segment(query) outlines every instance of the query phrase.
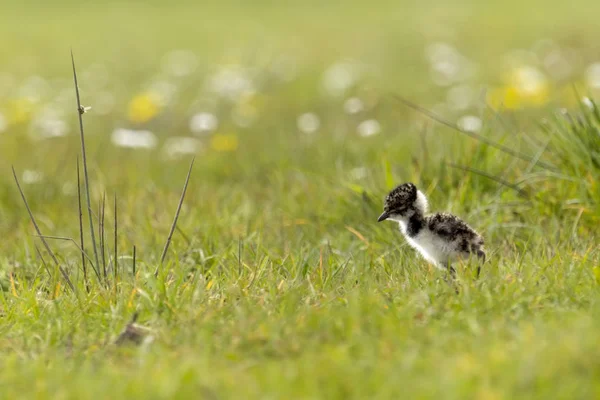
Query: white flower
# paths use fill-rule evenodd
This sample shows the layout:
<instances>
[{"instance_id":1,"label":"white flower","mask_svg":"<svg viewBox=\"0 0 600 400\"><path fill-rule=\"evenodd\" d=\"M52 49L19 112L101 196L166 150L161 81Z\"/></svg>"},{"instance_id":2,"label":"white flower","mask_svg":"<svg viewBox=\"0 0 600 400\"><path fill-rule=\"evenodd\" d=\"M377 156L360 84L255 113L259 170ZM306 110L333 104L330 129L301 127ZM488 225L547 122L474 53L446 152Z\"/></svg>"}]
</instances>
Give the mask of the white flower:
<instances>
[{"instance_id":1,"label":"white flower","mask_svg":"<svg viewBox=\"0 0 600 400\"><path fill-rule=\"evenodd\" d=\"M31 137L38 140L47 139L65 136L69 133L70 128L64 119L64 112L53 106L46 106L36 115L31 124L29 130Z\"/></svg>"},{"instance_id":2,"label":"white flower","mask_svg":"<svg viewBox=\"0 0 600 400\"><path fill-rule=\"evenodd\" d=\"M256 90L253 82L246 69L238 66L224 66L209 78L207 85L209 90L223 97L233 101L246 94L253 94Z\"/></svg>"},{"instance_id":3,"label":"white flower","mask_svg":"<svg viewBox=\"0 0 600 400\"><path fill-rule=\"evenodd\" d=\"M448 44L444 43L433 43L426 48L426 54L430 63L430 70L433 82L439 86L449 86L454 83L464 81L468 79L474 74L475 66L465 57L458 52L455 48Z\"/></svg>"},{"instance_id":4,"label":"white flower","mask_svg":"<svg viewBox=\"0 0 600 400\"><path fill-rule=\"evenodd\" d=\"M340 62L331 66L324 72L323 77L322 84L327 93L334 97L341 96L351 87L357 82L360 77L361 72L357 64L350 62Z\"/></svg>"},{"instance_id":5,"label":"white flower","mask_svg":"<svg viewBox=\"0 0 600 400\"><path fill-rule=\"evenodd\" d=\"M113 131L111 139L114 145L118 147L151 149L156 147L157 143L157 139L153 133L147 130L134 130L122 128L118 128Z\"/></svg>"},{"instance_id":6,"label":"white flower","mask_svg":"<svg viewBox=\"0 0 600 400\"><path fill-rule=\"evenodd\" d=\"M310 113L305 113L301 115L297 118L297 126L300 131L304 133L314 133L319 129L320 125L320 119L316 114L308 112Z\"/></svg>"},{"instance_id":7,"label":"white flower","mask_svg":"<svg viewBox=\"0 0 600 400\"><path fill-rule=\"evenodd\" d=\"M514 76L514 80L520 93L524 95L529 95L533 96L544 91L547 85L547 80L544 74L538 69L532 66L522 66L515 71Z\"/></svg>"},{"instance_id":8,"label":"white flower","mask_svg":"<svg viewBox=\"0 0 600 400\"><path fill-rule=\"evenodd\" d=\"M190 130L194 133L199 134L214 131L218 126L218 118L214 114L207 112L201 112L192 116L190 123Z\"/></svg>"},{"instance_id":9,"label":"white flower","mask_svg":"<svg viewBox=\"0 0 600 400\"><path fill-rule=\"evenodd\" d=\"M436 85L445 87L451 85L453 82L457 81L457 77L460 70L458 65L454 63L447 61L443 61L432 65L431 70L432 80Z\"/></svg>"},{"instance_id":10,"label":"white flower","mask_svg":"<svg viewBox=\"0 0 600 400\"><path fill-rule=\"evenodd\" d=\"M590 65L586 70L585 74L587 83L590 88L596 89L600 89L600 62L597 62Z\"/></svg>"},{"instance_id":11,"label":"white flower","mask_svg":"<svg viewBox=\"0 0 600 400\"><path fill-rule=\"evenodd\" d=\"M42 122L40 126L41 130L40 132L44 138L61 137L67 135L69 131L69 127L67 123L60 119L47 119Z\"/></svg>"},{"instance_id":12,"label":"white flower","mask_svg":"<svg viewBox=\"0 0 600 400\"><path fill-rule=\"evenodd\" d=\"M381 129L381 125L377 120L373 119L369 119L362 122L357 126L357 131L360 136L365 137L372 136L380 133Z\"/></svg>"},{"instance_id":13,"label":"white flower","mask_svg":"<svg viewBox=\"0 0 600 400\"><path fill-rule=\"evenodd\" d=\"M51 92L51 88L49 83L43 78L39 76L30 76L25 82L19 89L19 97L26 98L35 103L39 102L44 98Z\"/></svg>"},{"instance_id":14,"label":"white flower","mask_svg":"<svg viewBox=\"0 0 600 400\"><path fill-rule=\"evenodd\" d=\"M167 156L171 158L176 158L186 154L196 154L200 150L201 146L200 140L190 137L173 137L166 140L163 149Z\"/></svg>"},{"instance_id":15,"label":"white flower","mask_svg":"<svg viewBox=\"0 0 600 400\"><path fill-rule=\"evenodd\" d=\"M590 109L592 109L592 111L595 107L595 105L593 101L588 97L583 97L582 100L581 100L584 105Z\"/></svg>"},{"instance_id":16,"label":"white flower","mask_svg":"<svg viewBox=\"0 0 600 400\"><path fill-rule=\"evenodd\" d=\"M482 128L483 124L480 118L471 115L467 115L460 118L457 123L458 127L464 131L471 132L479 132Z\"/></svg>"},{"instance_id":17,"label":"white flower","mask_svg":"<svg viewBox=\"0 0 600 400\"><path fill-rule=\"evenodd\" d=\"M22 175L22 181L26 184L33 184L38 183L43 179L43 175L41 172L33 170L25 170Z\"/></svg>"},{"instance_id":18,"label":"white flower","mask_svg":"<svg viewBox=\"0 0 600 400\"><path fill-rule=\"evenodd\" d=\"M360 99L356 97L351 97L346 100L344 104L344 109L347 114L355 114L360 112L364 110L364 105L361 99Z\"/></svg>"},{"instance_id":19,"label":"white flower","mask_svg":"<svg viewBox=\"0 0 600 400\"><path fill-rule=\"evenodd\" d=\"M163 57L163 66L166 72L177 77L183 77L189 75L195 71L198 65L198 57L192 52L188 50L174 50Z\"/></svg>"}]
</instances>

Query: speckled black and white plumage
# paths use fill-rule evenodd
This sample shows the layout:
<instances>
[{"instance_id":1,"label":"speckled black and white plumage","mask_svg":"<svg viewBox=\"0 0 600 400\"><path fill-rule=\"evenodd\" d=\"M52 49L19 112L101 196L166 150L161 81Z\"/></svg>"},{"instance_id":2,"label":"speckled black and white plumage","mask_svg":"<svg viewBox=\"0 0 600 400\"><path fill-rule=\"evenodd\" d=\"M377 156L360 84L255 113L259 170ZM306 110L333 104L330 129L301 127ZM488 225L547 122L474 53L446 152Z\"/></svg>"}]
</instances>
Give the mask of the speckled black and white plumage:
<instances>
[{"instance_id":1,"label":"speckled black and white plumage","mask_svg":"<svg viewBox=\"0 0 600 400\"><path fill-rule=\"evenodd\" d=\"M406 183L397 187L386 196L384 206L384 211L377 221L390 220L398 221L402 232L410 245L419 251L424 258L439 268L454 271L449 264L460 258L467 258L473 254L485 262L484 240L476 231L459 218L451 214L445 213L427 214L428 205L426 197L411 183Z\"/></svg>"}]
</instances>

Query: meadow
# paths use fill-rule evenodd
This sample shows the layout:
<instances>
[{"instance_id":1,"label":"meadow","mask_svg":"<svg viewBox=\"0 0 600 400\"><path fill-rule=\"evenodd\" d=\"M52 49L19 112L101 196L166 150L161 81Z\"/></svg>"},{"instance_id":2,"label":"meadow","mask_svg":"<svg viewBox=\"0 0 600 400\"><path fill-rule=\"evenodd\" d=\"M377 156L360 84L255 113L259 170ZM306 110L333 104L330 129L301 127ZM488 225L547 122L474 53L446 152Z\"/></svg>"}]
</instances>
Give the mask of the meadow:
<instances>
[{"instance_id":1,"label":"meadow","mask_svg":"<svg viewBox=\"0 0 600 400\"><path fill-rule=\"evenodd\" d=\"M337 399L364 398L587 399L600 397L600 110L599 3L591 0L554 4L538 0L494 2L339 1L106 2L25 0L0 2L0 327L0 391L2 398L160 398ZM473 278L473 264L457 264L459 294L405 243L396 225L377 222L386 193L397 184L412 181L429 196L431 211L450 211L465 219L485 236L488 259L478 280ZM74 56L82 105L86 160L84 167L70 50Z\"/></svg>"}]
</instances>

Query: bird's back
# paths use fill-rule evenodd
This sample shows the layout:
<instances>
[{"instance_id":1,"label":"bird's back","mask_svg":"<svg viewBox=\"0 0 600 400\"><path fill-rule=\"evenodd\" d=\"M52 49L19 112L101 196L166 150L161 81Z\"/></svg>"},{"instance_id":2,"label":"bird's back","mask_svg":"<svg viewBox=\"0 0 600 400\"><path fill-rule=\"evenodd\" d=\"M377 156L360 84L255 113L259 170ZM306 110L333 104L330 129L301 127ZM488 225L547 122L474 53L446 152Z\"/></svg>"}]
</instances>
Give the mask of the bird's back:
<instances>
[{"instance_id":1,"label":"bird's back","mask_svg":"<svg viewBox=\"0 0 600 400\"><path fill-rule=\"evenodd\" d=\"M449 213L436 213L426 217L426 226L431 233L451 244L455 251L459 253L477 253L482 249L484 242L483 237L461 219Z\"/></svg>"}]
</instances>

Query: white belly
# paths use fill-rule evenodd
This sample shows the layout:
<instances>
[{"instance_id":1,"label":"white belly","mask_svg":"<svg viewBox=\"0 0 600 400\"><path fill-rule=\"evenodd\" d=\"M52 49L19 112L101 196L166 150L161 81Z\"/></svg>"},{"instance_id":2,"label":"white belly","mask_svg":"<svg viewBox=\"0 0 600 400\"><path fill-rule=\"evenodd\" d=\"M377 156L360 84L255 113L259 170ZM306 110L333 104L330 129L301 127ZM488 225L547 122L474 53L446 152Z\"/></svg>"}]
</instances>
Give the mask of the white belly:
<instances>
[{"instance_id":1,"label":"white belly","mask_svg":"<svg viewBox=\"0 0 600 400\"><path fill-rule=\"evenodd\" d=\"M423 228L416 237L409 237L406 233L405 227L401 222L400 227L408 243L414 248L429 262L433 264L440 269L445 270L446 266L444 264L451 262L456 258L457 254L452 243L444 240L435 235L429 230L427 228Z\"/></svg>"}]
</instances>

